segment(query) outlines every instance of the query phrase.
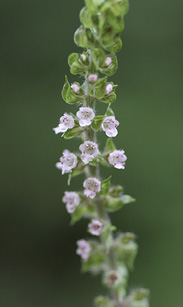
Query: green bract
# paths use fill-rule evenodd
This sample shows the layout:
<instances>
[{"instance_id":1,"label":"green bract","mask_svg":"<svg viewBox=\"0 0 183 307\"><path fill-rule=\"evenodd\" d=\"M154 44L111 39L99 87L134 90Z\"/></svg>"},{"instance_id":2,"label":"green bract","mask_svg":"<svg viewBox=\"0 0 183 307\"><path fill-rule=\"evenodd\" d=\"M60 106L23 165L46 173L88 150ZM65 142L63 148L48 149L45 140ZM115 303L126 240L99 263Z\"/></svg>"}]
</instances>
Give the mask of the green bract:
<instances>
[{"instance_id":1,"label":"green bract","mask_svg":"<svg viewBox=\"0 0 183 307\"><path fill-rule=\"evenodd\" d=\"M94 131L97 132L98 132L105 117L106 116L95 116L95 117L92 122L91 126Z\"/></svg>"},{"instance_id":2,"label":"green bract","mask_svg":"<svg viewBox=\"0 0 183 307\"><path fill-rule=\"evenodd\" d=\"M67 77L66 75L65 80L66 80L62 91L62 97L66 103L71 104L76 104L78 102L82 102L84 99L84 92L82 88L81 88L79 83L77 82L74 83L77 84L80 88L79 93L77 94L74 92L70 85L68 81Z\"/></svg>"}]
</instances>

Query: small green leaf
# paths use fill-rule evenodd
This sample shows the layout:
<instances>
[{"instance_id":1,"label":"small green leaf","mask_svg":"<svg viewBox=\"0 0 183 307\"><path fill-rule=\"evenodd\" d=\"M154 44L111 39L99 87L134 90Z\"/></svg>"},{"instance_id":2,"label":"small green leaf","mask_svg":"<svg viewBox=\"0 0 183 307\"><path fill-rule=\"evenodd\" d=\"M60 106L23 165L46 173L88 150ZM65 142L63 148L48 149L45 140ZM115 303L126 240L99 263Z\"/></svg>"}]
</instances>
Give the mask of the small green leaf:
<instances>
[{"instance_id":1,"label":"small green leaf","mask_svg":"<svg viewBox=\"0 0 183 307\"><path fill-rule=\"evenodd\" d=\"M82 267L82 272L86 272L89 271L97 273L100 273L100 269L101 270L103 265L105 262L105 256L103 252L103 251L100 251L100 250L93 253L91 253L89 258L85 263L83 260Z\"/></svg>"},{"instance_id":2,"label":"small green leaf","mask_svg":"<svg viewBox=\"0 0 183 307\"><path fill-rule=\"evenodd\" d=\"M111 37L110 40L108 36L108 40L109 40L108 42L106 39L102 41L102 45L104 49L106 49L108 51L116 53L120 51L122 47L122 43L121 39L119 35L114 36L116 37Z\"/></svg>"},{"instance_id":3,"label":"small green leaf","mask_svg":"<svg viewBox=\"0 0 183 307\"><path fill-rule=\"evenodd\" d=\"M145 298L149 296L150 292L148 289L140 288L142 289L139 289L133 292L132 295L133 299L136 301L140 301Z\"/></svg>"},{"instance_id":4,"label":"small green leaf","mask_svg":"<svg viewBox=\"0 0 183 307\"><path fill-rule=\"evenodd\" d=\"M92 55L93 61L95 65L96 69L97 70L105 64L106 55L105 54L103 50L98 48L96 48L92 50Z\"/></svg>"},{"instance_id":5,"label":"small green leaf","mask_svg":"<svg viewBox=\"0 0 183 307\"><path fill-rule=\"evenodd\" d=\"M111 188L109 192L109 195L113 197L117 197L117 198L121 197L123 191L123 187L121 186L115 186Z\"/></svg>"},{"instance_id":6,"label":"small green leaf","mask_svg":"<svg viewBox=\"0 0 183 307\"><path fill-rule=\"evenodd\" d=\"M95 301L95 305L98 307L114 307L116 306L115 302L111 300L107 297L101 296L97 297L96 297Z\"/></svg>"},{"instance_id":7,"label":"small green leaf","mask_svg":"<svg viewBox=\"0 0 183 307\"><path fill-rule=\"evenodd\" d=\"M102 181L101 186L101 190L100 194L104 196L106 196L109 192L111 181L112 176L111 176L106 179Z\"/></svg>"},{"instance_id":8,"label":"small green leaf","mask_svg":"<svg viewBox=\"0 0 183 307\"><path fill-rule=\"evenodd\" d=\"M75 62L79 59L79 55L77 53L74 53L70 54L70 55L68 59L68 62L69 66L72 66L74 62Z\"/></svg>"},{"instance_id":9,"label":"small green leaf","mask_svg":"<svg viewBox=\"0 0 183 307\"><path fill-rule=\"evenodd\" d=\"M83 203L76 207L75 211L72 213L71 220L71 225L73 225L77 222L82 218L84 217L91 218L95 212L95 207L90 203L88 204L84 202L85 203Z\"/></svg>"},{"instance_id":10,"label":"small green leaf","mask_svg":"<svg viewBox=\"0 0 183 307\"><path fill-rule=\"evenodd\" d=\"M109 153L107 152L111 152L117 149L116 148L116 147L113 141L113 138L108 138L106 142L105 149L104 147L104 152Z\"/></svg>"},{"instance_id":11,"label":"small green leaf","mask_svg":"<svg viewBox=\"0 0 183 307\"><path fill-rule=\"evenodd\" d=\"M116 95L113 91L107 95L103 96L105 97L100 98L100 101L106 103L113 103L116 99Z\"/></svg>"},{"instance_id":12,"label":"small green leaf","mask_svg":"<svg viewBox=\"0 0 183 307\"><path fill-rule=\"evenodd\" d=\"M105 74L109 76L112 76L116 72L118 67L118 63L116 55L113 55L111 56L112 62L109 66L106 67L104 64L106 63L104 62L103 66L99 68L101 73Z\"/></svg>"},{"instance_id":13,"label":"small green leaf","mask_svg":"<svg viewBox=\"0 0 183 307\"><path fill-rule=\"evenodd\" d=\"M83 7L81 11L80 12L80 20L82 24L83 24L85 28L93 28L92 14L91 16L91 14L86 7Z\"/></svg>"},{"instance_id":14,"label":"small green leaf","mask_svg":"<svg viewBox=\"0 0 183 307\"><path fill-rule=\"evenodd\" d=\"M97 14L98 12L98 7L103 4L105 0L85 0L85 3L88 10L93 14Z\"/></svg>"},{"instance_id":15,"label":"small green leaf","mask_svg":"<svg viewBox=\"0 0 183 307\"><path fill-rule=\"evenodd\" d=\"M98 132L105 117L106 116L95 116L95 117L92 122L91 127L95 132Z\"/></svg>"},{"instance_id":16,"label":"small green leaf","mask_svg":"<svg viewBox=\"0 0 183 307\"><path fill-rule=\"evenodd\" d=\"M90 96L94 96L98 99L100 100L104 97L106 89L107 81L106 82L107 78L108 77L103 77L105 78L98 79L91 87L89 92Z\"/></svg>"},{"instance_id":17,"label":"small green leaf","mask_svg":"<svg viewBox=\"0 0 183 307\"><path fill-rule=\"evenodd\" d=\"M113 197L109 196L106 199L106 201L105 206L107 211L109 212L113 212L117 211L123 207L125 205L129 203L131 203L135 201L135 199L128 195L124 195L118 198Z\"/></svg>"},{"instance_id":18,"label":"small green leaf","mask_svg":"<svg viewBox=\"0 0 183 307\"><path fill-rule=\"evenodd\" d=\"M65 82L62 92L62 97L64 101L66 101L66 97L68 89L69 89L70 85L68 81L67 76L65 76Z\"/></svg>"},{"instance_id":19,"label":"small green leaf","mask_svg":"<svg viewBox=\"0 0 183 307\"><path fill-rule=\"evenodd\" d=\"M63 137L66 139L72 139L72 138L77 136L81 136L81 135L84 130L85 129L83 129L79 127L75 127L71 129L68 129L63 135Z\"/></svg>"},{"instance_id":20,"label":"small green leaf","mask_svg":"<svg viewBox=\"0 0 183 307\"><path fill-rule=\"evenodd\" d=\"M89 48L90 46L89 41L88 43L88 38L86 32L86 30L82 24L75 32L74 36L74 40L75 44L81 47L85 48Z\"/></svg>"}]
</instances>

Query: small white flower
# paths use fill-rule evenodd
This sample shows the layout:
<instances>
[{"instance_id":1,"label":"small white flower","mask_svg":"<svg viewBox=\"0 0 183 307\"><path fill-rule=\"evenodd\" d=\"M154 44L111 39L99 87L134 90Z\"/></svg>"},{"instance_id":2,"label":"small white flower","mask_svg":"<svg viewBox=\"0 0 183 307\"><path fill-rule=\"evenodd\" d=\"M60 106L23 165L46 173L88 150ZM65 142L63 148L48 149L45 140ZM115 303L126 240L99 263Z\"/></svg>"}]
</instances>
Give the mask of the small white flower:
<instances>
[{"instance_id":1,"label":"small white flower","mask_svg":"<svg viewBox=\"0 0 183 307\"><path fill-rule=\"evenodd\" d=\"M64 202L66 204L66 208L68 212L69 213L73 213L75 211L76 205L77 207L80 203L80 199L79 195L75 192L69 192L67 191L63 193L65 194L64 197L62 198L63 204Z\"/></svg>"},{"instance_id":2,"label":"small white flower","mask_svg":"<svg viewBox=\"0 0 183 307\"><path fill-rule=\"evenodd\" d=\"M124 153L126 152L123 150L115 150L111 153L110 154L108 160L110 164L114 166L115 168L120 169L125 169L125 162L127 159L126 155Z\"/></svg>"},{"instance_id":3,"label":"small white flower","mask_svg":"<svg viewBox=\"0 0 183 307\"><path fill-rule=\"evenodd\" d=\"M106 92L107 96L111 91L112 93L113 87L113 85L109 83L106 87Z\"/></svg>"},{"instance_id":4,"label":"small white flower","mask_svg":"<svg viewBox=\"0 0 183 307\"><path fill-rule=\"evenodd\" d=\"M77 243L78 247L76 251L76 254L80 255L83 260L86 261L88 260L91 250L91 247L89 243L85 240L78 240Z\"/></svg>"},{"instance_id":5,"label":"small white flower","mask_svg":"<svg viewBox=\"0 0 183 307\"><path fill-rule=\"evenodd\" d=\"M96 82L98 78L99 77L95 74L91 74L88 76L88 80L92 83Z\"/></svg>"},{"instance_id":6,"label":"small white flower","mask_svg":"<svg viewBox=\"0 0 183 307\"><path fill-rule=\"evenodd\" d=\"M105 60L105 65L108 66L112 63L112 61L111 57L107 57Z\"/></svg>"},{"instance_id":7,"label":"small white flower","mask_svg":"<svg viewBox=\"0 0 183 307\"><path fill-rule=\"evenodd\" d=\"M80 87L75 83L74 82L71 86L72 90L77 94L79 93L80 89Z\"/></svg>"},{"instance_id":8,"label":"small white flower","mask_svg":"<svg viewBox=\"0 0 183 307\"><path fill-rule=\"evenodd\" d=\"M92 109L88 107L80 107L78 112L76 114L79 120L79 123L81 127L88 126L92 123L91 122L95 116L93 109Z\"/></svg>"},{"instance_id":9,"label":"small white flower","mask_svg":"<svg viewBox=\"0 0 183 307\"><path fill-rule=\"evenodd\" d=\"M86 61L86 55L85 54L81 54L81 57L83 61Z\"/></svg>"},{"instance_id":10,"label":"small white flower","mask_svg":"<svg viewBox=\"0 0 183 307\"><path fill-rule=\"evenodd\" d=\"M101 182L96 178L90 178L92 177L88 178L84 181L83 186L85 188L84 193L87 197L92 198L94 198L95 197L97 192L100 192L101 188Z\"/></svg>"},{"instance_id":11,"label":"small white flower","mask_svg":"<svg viewBox=\"0 0 183 307\"><path fill-rule=\"evenodd\" d=\"M114 116L109 116L105 118L101 126L103 130L109 138L110 137L115 137L118 133L118 132L116 128L119 124L119 123L115 118Z\"/></svg>"},{"instance_id":12,"label":"small white flower","mask_svg":"<svg viewBox=\"0 0 183 307\"><path fill-rule=\"evenodd\" d=\"M61 170L62 170L62 175L66 173L70 173L71 172L73 168L75 168L78 162L77 160L77 156L75 154L71 153L67 150L66 149L63 153L63 155L60 159L60 162L56 163L56 167Z\"/></svg>"},{"instance_id":13,"label":"small white flower","mask_svg":"<svg viewBox=\"0 0 183 307\"><path fill-rule=\"evenodd\" d=\"M81 158L84 164L86 164L94 160L95 157L99 154L98 145L96 143L89 141L85 141L84 143L79 146L79 148L82 153Z\"/></svg>"},{"instance_id":14,"label":"small white flower","mask_svg":"<svg viewBox=\"0 0 183 307\"><path fill-rule=\"evenodd\" d=\"M92 222L88 225L89 229L89 231L92 235L99 236L101 234L102 228L102 223L100 221L96 220L92 220Z\"/></svg>"},{"instance_id":15,"label":"small white flower","mask_svg":"<svg viewBox=\"0 0 183 307\"><path fill-rule=\"evenodd\" d=\"M66 113L63 113L65 114L61 117L60 118L59 125L55 128L52 129L55 131L55 134L62 133L60 132L65 132L69 129L72 129L74 126L75 125L74 120L72 116Z\"/></svg>"}]
</instances>

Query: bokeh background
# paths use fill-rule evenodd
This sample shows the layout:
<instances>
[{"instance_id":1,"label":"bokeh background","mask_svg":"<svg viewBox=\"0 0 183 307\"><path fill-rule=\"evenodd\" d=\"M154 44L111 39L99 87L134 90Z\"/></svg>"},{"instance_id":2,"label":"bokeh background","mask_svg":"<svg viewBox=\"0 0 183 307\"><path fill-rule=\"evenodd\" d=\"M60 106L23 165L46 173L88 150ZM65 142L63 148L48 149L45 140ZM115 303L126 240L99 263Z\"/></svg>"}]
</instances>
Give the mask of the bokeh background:
<instances>
[{"instance_id":1,"label":"bokeh background","mask_svg":"<svg viewBox=\"0 0 183 307\"><path fill-rule=\"evenodd\" d=\"M75 253L76 241L86 235L86 220L73 227L69 227L70 219L61 201L66 186L67 176L62 176L54 167L64 148L74 149L79 145L78 141L66 141L54 135L52 128L56 126L59 118L66 111L76 112L75 107L68 107L62 100L60 94L64 81L64 74L69 75L70 82L75 80L69 73L67 58L70 53L80 51L73 43L73 33L80 24L78 14L83 5L83 0L0 0L1 45L0 49L1 107L0 133L1 137L1 169L0 240L0 307L77 307L92 306L93 297L105 292L100 283L100 277L93 278L88 274L80 275L80 259ZM129 288L141 286L151 289L151 307L183 307L183 216L182 175L183 166L182 119L183 106L182 102L183 34L183 21L182 16L183 2L166 0L158 1L131 1L130 10L125 19L126 27L122 35L123 41L123 50L118 54L119 70L111 80L119 84L117 91L118 98L113 107L120 121L119 134L115 140L118 147L125 149L128 156L127 166L124 172L112 170L114 183L123 185L127 194L134 196L138 202L127 206L119 213L113 214L112 219L119 229L136 233L140 249L135 264L135 270L130 274ZM77 178L72 181L72 189L82 189L82 179Z\"/></svg>"}]
</instances>

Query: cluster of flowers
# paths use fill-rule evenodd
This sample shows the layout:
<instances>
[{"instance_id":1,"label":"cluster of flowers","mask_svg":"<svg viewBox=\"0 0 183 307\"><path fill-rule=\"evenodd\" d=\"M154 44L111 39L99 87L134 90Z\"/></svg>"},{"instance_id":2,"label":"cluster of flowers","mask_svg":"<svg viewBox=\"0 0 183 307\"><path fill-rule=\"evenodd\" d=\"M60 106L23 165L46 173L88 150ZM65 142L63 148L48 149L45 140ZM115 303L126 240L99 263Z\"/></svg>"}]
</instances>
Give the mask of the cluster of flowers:
<instances>
[{"instance_id":1,"label":"cluster of flowers","mask_svg":"<svg viewBox=\"0 0 183 307\"><path fill-rule=\"evenodd\" d=\"M93 161L96 157L100 155L98 144L91 141L86 141L79 146L81 153L80 157L68 150L64 150L59 162L55 165L63 174L68 173L72 173L72 171L77 165L80 159L83 163L85 165ZM88 107L80 107L75 117L66 113L61 117L58 126L54 128L55 134L68 132L66 130L73 129L78 123L80 127L89 127L96 116L92 108ZM89 177L83 182L84 192L83 192L86 197L91 199L95 198L97 193L101 191L101 181L94 177ZM79 194L73 191L66 191L62 200L66 205L68 213L72 214L80 204L81 200ZM106 116L101 124L101 128L108 137L115 137L118 133L117 128L119 123L114 116ZM108 154L108 163L118 169L124 169L127 158L125 154L124 150L115 150ZM76 252L81 256L84 261L87 261L90 254L91 248L90 244L84 240L77 241L78 248ZM88 226L88 231L95 236L99 236L103 230L104 226L101 221L94 218ZM97 74L90 74L88 77L88 81L92 83L96 82L98 78ZM75 82L71 86L74 93L79 94L80 88ZM108 83L105 90L106 94L113 92L113 84ZM110 57L107 57L104 65L109 66L112 61Z\"/></svg>"}]
</instances>

